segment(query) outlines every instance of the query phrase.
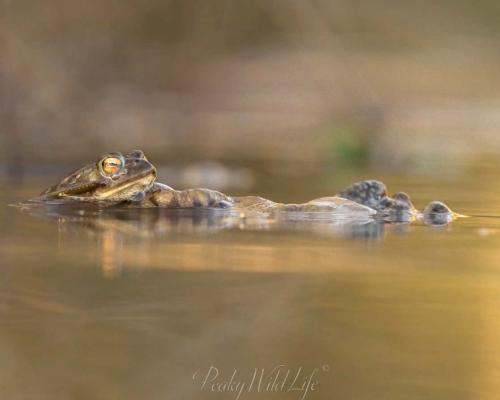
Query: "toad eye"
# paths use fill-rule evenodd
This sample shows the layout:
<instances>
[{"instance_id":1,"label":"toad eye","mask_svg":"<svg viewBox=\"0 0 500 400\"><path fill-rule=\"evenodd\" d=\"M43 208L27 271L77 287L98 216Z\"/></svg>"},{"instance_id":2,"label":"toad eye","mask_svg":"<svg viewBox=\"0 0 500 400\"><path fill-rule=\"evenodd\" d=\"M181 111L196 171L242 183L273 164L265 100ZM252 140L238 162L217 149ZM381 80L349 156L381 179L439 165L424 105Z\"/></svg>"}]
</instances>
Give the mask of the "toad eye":
<instances>
[{"instance_id":1,"label":"toad eye","mask_svg":"<svg viewBox=\"0 0 500 400\"><path fill-rule=\"evenodd\" d=\"M104 158L100 163L100 168L102 172L106 175L113 176L119 173L121 169L123 166L123 161L119 158L112 156L110 157Z\"/></svg>"}]
</instances>

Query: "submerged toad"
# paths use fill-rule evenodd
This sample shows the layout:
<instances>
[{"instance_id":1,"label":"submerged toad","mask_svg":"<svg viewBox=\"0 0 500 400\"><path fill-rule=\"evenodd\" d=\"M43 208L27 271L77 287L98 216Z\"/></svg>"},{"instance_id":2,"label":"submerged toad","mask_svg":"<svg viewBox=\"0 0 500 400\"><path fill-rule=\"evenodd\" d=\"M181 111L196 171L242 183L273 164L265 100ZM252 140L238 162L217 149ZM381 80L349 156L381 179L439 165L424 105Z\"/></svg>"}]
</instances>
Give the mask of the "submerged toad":
<instances>
[{"instance_id":1,"label":"submerged toad","mask_svg":"<svg viewBox=\"0 0 500 400\"><path fill-rule=\"evenodd\" d=\"M99 160L82 167L42 193L38 199L44 201L54 199L83 202L93 202L103 206L122 204L133 204L142 207L230 209L241 213L252 212L281 215L285 217L305 213L311 215L320 213L331 217L354 218L378 218L388 222L410 222L418 219L430 224L437 225L447 224L458 216L443 203L434 201L427 206L422 213L417 211L406 193L400 192L391 197L387 195L386 187L382 182L371 180L356 183L334 196L316 199L300 204L290 204L278 203L256 196L232 197L217 191L202 188L183 190L176 190L164 184L156 182L156 169L147 159L142 151L134 150L124 155L117 153L110 153Z\"/></svg>"}]
</instances>

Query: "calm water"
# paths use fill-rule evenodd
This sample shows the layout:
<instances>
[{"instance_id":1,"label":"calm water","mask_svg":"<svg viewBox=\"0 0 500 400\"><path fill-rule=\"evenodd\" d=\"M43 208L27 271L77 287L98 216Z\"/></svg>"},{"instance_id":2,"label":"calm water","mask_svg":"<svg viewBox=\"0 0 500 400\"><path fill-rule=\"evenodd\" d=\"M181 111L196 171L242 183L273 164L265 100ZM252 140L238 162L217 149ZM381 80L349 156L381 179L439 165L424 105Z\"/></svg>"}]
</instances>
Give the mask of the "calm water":
<instances>
[{"instance_id":1,"label":"calm water","mask_svg":"<svg viewBox=\"0 0 500 400\"><path fill-rule=\"evenodd\" d=\"M153 211L60 215L57 210L35 216L6 205L36 194L54 179L15 188L5 183L0 191L0 260L2 271L0 298L0 399L73 399L236 399L242 384L240 399L497 399L500 388L500 203L497 169L492 167L429 180L422 177L368 175L384 179L392 189L409 191L419 209L429 200L442 199L458 212L477 216L460 220L447 227L359 225L321 221L284 224L248 220L241 224L212 213L157 213ZM291 196L293 201L334 193L317 187L303 193L276 190L276 196Z\"/></svg>"}]
</instances>

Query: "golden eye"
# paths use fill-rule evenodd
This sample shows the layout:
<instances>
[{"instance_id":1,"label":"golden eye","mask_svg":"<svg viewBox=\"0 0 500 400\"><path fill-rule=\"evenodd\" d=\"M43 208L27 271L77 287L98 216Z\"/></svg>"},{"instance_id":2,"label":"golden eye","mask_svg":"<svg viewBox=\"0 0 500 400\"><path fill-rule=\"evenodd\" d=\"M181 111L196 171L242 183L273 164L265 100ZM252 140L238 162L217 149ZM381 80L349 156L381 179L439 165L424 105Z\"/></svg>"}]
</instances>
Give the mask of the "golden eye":
<instances>
[{"instance_id":1,"label":"golden eye","mask_svg":"<svg viewBox=\"0 0 500 400\"><path fill-rule=\"evenodd\" d=\"M123 163L121 159L116 157L108 157L104 159L103 159L101 163L101 167L103 172L107 175L112 175L110 176L117 174L121 169L123 165Z\"/></svg>"}]
</instances>

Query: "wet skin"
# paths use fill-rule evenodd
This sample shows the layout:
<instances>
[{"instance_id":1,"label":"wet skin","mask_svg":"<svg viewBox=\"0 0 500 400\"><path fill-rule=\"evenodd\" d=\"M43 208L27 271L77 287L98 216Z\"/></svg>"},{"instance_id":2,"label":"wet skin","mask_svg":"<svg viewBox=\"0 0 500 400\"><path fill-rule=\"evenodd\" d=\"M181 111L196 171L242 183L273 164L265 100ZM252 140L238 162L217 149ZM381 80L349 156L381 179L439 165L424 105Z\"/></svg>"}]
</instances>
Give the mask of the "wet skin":
<instances>
[{"instance_id":1,"label":"wet skin","mask_svg":"<svg viewBox=\"0 0 500 400\"><path fill-rule=\"evenodd\" d=\"M58 183L42 192L40 196L41 199L62 199L109 204L114 204L126 201L133 201L142 197L146 191L150 190L156 178L156 169L147 159L142 151L134 150L124 156L119 153L111 153L97 161L89 164L73 172Z\"/></svg>"},{"instance_id":2,"label":"wet skin","mask_svg":"<svg viewBox=\"0 0 500 400\"><path fill-rule=\"evenodd\" d=\"M454 213L445 203L438 201L432 201L424 208L423 212L419 212L414 206L408 194L400 191L391 197L387 195L386 185L379 181L373 180L367 180L365 181L357 182L340 192L339 196L365 205L377 210L377 217L387 222L410 222L419 220L429 225L446 225L461 215Z\"/></svg>"},{"instance_id":3,"label":"wet skin","mask_svg":"<svg viewBox=\"0 0 500 400\"><path fill-rule=\"evenodd\" d=\"M387 195L387 191L384 183L374 180L369 180L355 183L335 196L316 199L303 204L289 204L277 203L257 196L231 197L217 191L203 188L183 190L176 190L166 185L156 182L156 169L147 159L142 151L134 150L124 155L117 153L110 153L95 162L89 164L72 173L55 185L44 191L37 200L62 199L72 201L94 202L102 206L121 204L134 204L139 207L198 208L232 209L239 212L284 213L327 213L332 215L353 218L364 217L373 217L388 222L408 222L419 220L432 225L444 225L456 218L457 214L453 213L444 203L435 201L430 203L421 214L416 210L407 194L400 192L391 197Z\"/></svg>"}]
</instances>

